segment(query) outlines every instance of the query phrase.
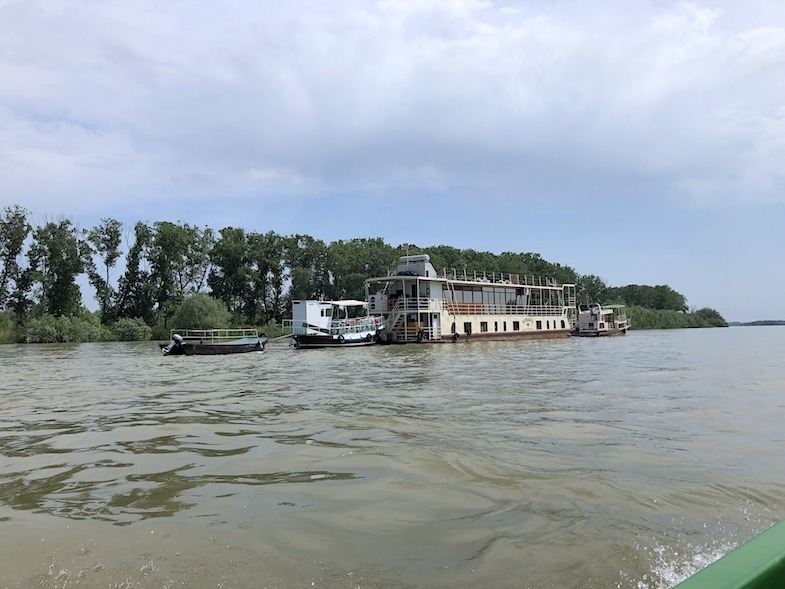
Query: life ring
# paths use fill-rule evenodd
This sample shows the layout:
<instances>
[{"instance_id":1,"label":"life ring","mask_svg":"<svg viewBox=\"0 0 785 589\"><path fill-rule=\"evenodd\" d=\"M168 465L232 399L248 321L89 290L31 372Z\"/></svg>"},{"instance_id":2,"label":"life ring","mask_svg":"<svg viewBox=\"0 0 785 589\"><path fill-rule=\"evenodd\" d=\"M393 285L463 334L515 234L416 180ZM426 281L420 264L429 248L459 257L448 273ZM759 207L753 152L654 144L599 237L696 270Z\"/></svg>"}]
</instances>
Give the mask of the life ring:
<instances>
[{"instance_id":1,"label":"life ring","mask_svg":"<svg viewBox=\"0 0 785 589\"><path fill-rule=\"evenodd\" d=\"M292 347L295 349L298 349L300 346L300 342L296 340L292 343Z\"/></svg>"},{"instance_id":2,"label":"life ring","mask_svg":"<svg viewBox=\"0 0 785 589\"><path fill-rule=\"evenodd\" d=\"M417 342L422 342L424 338L424 333L422 329L419 329L417 333Z\"/></svg>"},{"instance_id":3,"label":"life ring","mask_svg":"<svg viewBox=\"0 0 785 589\"><path fill-rule=\"evenodd\" d=\"M338 339L341 344L345 343L345 338L343 334L342 334L340 335L339 335Z\"/></svg>"},{"instance_id":4,"label":"life ring","mask_svg":"<svg viewBox=\"0 0 785 589\"><path fill-rule=\"evenodd\" d=\"M457 342L460 337L460 336L457 332L453 334L453 341L456 342Z\"/></svg>"}]
</instances>

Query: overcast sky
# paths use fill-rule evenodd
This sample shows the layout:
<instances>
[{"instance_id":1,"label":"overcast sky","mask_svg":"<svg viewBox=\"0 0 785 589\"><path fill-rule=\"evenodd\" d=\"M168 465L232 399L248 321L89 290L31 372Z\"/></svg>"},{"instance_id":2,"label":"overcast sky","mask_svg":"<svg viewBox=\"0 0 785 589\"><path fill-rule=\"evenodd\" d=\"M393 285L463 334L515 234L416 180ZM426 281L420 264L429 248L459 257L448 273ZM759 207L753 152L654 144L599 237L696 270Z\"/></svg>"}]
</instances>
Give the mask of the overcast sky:
<instances>
[{"instance_id":1,"label":"overcast sky","mask_svg":"<svg viewBox=\"0 0 785 589\"><path fill-rule=\"evenodd\" d=\"M785 2L777 0L714 1L356 1L0 0L0 206L20 204L32 212L34 224L65 215L84 229L112 217L131 227L135 222L178 221L219 229L232 225L256 232L305 233L328 242L359 237L383 237L389 244L444 245L493 252L538 252L545 258L600 277L610 286L667 284L687 297L690 307L713 307L732 322L785 317Z\"/></svg>"}]
</instances>

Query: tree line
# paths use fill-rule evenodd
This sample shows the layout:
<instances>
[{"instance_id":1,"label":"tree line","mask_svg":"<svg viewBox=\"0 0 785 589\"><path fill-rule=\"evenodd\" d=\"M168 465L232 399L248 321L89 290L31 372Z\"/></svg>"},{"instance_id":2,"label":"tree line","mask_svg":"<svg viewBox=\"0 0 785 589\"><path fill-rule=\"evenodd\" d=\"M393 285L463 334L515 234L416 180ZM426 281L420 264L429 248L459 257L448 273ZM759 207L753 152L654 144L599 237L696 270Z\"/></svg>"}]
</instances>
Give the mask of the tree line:
<instances>
[{"instance_id":1,"label":"tree line","mask_svg":"<svg viewBox=\"0 0 785 589\"><path fill-rule=\"evenodd\" d=\"M441 245L423 248L408 244L393 246L378 237L325 242L308 235L280 235L273 231L260 233L229 226L216 232L211 228L170 221L140 222L125 228L120 221L108 218L90 229L79 229L71 219L50 220L39 226L32 226L29 211L17 205L4 208L0 221L0 308L6 332L0 339L29 339L30 326L43 324L57 332L57 327L81 318L100 331L113 328L115 338L133 337L123 333L150 330L159 337L166 334L175 312L189 296L206 292L226 309L231 325L260 326L278 323L290 316L291 299L364 298L364 279L389 274L402 254L428 253L435 269L462 272L502 272L544 277L576 284L580 301L623 302L644 309L689 315L686 298L665 285L609 287L596 275L581 276L569 266L549 262L536 253L490 253ZM80 280L83 276L92 289L99 310L91 314L84 308ZM102 337L88 332L77 337Z\"/></svg>"}]
</instances>

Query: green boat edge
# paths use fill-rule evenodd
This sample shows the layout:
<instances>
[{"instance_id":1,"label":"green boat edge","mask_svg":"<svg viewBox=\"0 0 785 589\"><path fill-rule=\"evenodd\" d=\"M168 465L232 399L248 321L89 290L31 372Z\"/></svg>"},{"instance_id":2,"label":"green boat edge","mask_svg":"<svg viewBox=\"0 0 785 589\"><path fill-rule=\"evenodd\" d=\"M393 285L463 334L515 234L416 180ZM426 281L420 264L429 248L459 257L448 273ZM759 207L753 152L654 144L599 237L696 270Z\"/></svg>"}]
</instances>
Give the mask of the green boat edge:
<instances>
[{"instance_id":1,"label":"green boat edge","mask_svg":"<svg viewBox=\"0 0 785 589\"><path fill-rule=\"evenodd\" d=\"M672 589L766 589L785 587L785 521L781 521L744 543L713 563L702 569L675 586Z\"/></svg>"}]
</instances>

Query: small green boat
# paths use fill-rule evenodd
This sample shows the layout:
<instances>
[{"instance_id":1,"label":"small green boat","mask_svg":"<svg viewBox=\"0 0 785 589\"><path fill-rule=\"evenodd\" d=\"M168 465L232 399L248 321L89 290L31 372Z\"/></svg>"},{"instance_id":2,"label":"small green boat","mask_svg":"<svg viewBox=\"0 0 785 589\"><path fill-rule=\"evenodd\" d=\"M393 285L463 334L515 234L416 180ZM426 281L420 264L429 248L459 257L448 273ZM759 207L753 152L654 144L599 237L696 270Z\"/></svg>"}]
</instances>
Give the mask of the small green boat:
<instances>
[{"instance_id":1,"label":"small green boat","mask_svg":"<svg viewBox=\"0 0 785 589\"><path fill-rule=\"evenodd\" d=\"M673 589L777 589L785 587L785 520L776 524L691 576L677 585Z\"/></svg>"}]
</instances>

